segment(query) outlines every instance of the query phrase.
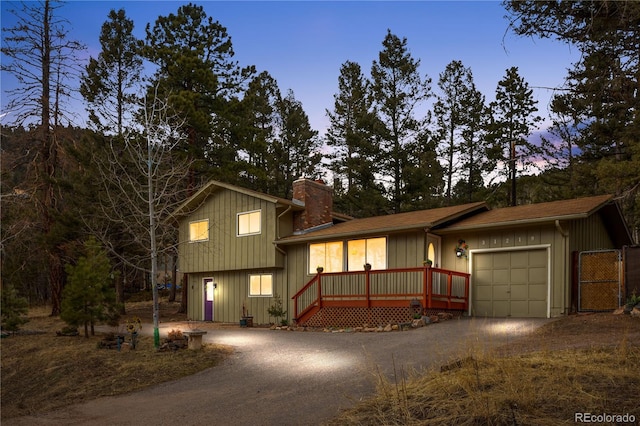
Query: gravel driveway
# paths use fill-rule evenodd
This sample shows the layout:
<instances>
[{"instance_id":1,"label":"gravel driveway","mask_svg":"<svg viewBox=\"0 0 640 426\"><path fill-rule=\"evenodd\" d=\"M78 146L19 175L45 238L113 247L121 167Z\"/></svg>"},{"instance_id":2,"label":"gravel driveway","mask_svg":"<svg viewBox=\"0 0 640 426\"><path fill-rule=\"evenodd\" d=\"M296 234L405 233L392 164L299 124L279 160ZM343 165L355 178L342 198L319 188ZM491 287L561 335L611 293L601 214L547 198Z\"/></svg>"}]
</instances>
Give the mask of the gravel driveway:
<instances>
[{"instance_id":1,"label":"gravel driveway","mask_svg":"<svg viewBox=\"0 0 640 426\"><path fill-rule=\"evenodd\" d=\"M221 327L203 324L199 328L209 330L203 341L231 345L236 350L223 364L191 376L123 396L102 398L37 417L26 417L8 420L5 425L181 425L316 425L336 416L341 409L350 407L356 401L373 393L379 376L383 374L392 381L413 369L436 368L456 358L487 350L529 333L550 320L542 319L465 319L442 322L407 332L355 333L338 333L273 331L262 328ZM178 324L161 324L161 336Z\"/></svg>"}]
</instances>

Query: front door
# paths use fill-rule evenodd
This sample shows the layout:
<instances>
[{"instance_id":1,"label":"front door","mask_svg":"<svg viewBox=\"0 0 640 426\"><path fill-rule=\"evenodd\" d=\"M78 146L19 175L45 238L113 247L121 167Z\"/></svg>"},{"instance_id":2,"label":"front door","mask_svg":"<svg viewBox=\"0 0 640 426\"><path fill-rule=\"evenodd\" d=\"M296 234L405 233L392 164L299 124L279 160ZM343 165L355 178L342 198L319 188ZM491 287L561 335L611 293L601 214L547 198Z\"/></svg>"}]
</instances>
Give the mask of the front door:
<instances>
[{"instance_id":1,"label":"front door","mask_svg":"<svg viewBox=\"0 0 640 426\"><path fill-rule=\"evenodd\" d=\"M213 309L214 303L214 284L212 278L205 278L203 282L204 292L204 321L213 321L214 317L214 313Z\"/></svg>"}]
</instances>

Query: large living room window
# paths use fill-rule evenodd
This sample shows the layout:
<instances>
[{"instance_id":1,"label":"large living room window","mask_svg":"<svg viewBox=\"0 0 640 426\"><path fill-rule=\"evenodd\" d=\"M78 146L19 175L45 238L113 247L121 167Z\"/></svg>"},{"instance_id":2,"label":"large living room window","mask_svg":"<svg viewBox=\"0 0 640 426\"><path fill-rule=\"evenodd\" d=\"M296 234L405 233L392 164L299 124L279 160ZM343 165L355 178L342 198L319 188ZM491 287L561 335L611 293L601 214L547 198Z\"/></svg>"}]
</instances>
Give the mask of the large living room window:
<instances>
[{"instance_id":1,"label":"large living room window","mask_svg":"<svg viewBox=\"0 0 640 426\"><path fill-rule=\"evenodd\" d=\"M387 265L386 237L375 238L356 240L351 240L347 242L347 266L349 271L354 271L363 270L364 264L369 263L373 269L386 269Z\"/></svg>"},{"instance_id":2,"label":"large living room window","mask_svg":"<svg viewBox=\"0 0 640 426\"><path fill-rule=\"evenodd\" d=\"M325 272L343 272L343 241L338 241L336 242L332 242L312 244L309 245L309 274L315 274L317 267L322 267Z\"/></svg>"},{"instance_id":3,"label":"large living room window","mask_svg":"<svg viewBox=\"0 0 640 426\"><path fill-rule=\"evenodd\" d=\"M256 297L273 296L273 278L272 274L253 274L249 276L249 297Z\"/></svg>"},{"instance_id":4,"label":"large living room window","mask_svg":"<svg viewBox=\"0 0 640 426\"><path fill-rule=\"evenodd\" d=\"M209 222L208 218L203 220L193 221L189 223L189 242L208 241L209 237Z\"/></svg>"},{"instance_id":5,"label":"large living room window","mask_svg":"<svg viewBox=\"0 0 640 426\"><path fill-rule=\"evenodd\" d=\"M261 233L261 211L259 210L254 211L239 213L237 217L237 236L255 235Z\"/></svg>"}]
</instances>

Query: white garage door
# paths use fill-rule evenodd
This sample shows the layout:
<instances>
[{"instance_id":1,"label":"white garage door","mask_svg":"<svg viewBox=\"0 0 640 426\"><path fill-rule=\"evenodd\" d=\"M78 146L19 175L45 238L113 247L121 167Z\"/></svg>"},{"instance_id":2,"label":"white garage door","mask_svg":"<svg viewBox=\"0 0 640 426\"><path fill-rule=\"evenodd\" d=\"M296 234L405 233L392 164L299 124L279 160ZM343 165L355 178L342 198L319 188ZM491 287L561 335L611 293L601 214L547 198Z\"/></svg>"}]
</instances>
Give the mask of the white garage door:
<instances>
[{"instance_id":1,"label":"white garage door","mask_svg":"<svg viewBox=\"0 0 640 426\"><path fill-rule=\"evenodd\" d=\"M472 285L472 314L478 316L501 317L547 317L548 265L547 249L541 249L525 250L492 252L474 254L473 258Z\"/></svg>"}]
</instances>

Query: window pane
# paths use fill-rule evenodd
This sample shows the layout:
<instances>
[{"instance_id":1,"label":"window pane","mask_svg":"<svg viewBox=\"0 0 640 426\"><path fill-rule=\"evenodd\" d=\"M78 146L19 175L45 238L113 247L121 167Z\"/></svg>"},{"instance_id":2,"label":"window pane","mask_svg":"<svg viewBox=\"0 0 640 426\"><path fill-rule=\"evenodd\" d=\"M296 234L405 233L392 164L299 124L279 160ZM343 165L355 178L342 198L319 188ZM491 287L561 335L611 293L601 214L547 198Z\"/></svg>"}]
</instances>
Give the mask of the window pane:
<instances>
[{"instance_id":1,"label":"window pane","mask_svg":"<svg viewBox=\"0 0 640 426\"><path fill-rule=\"evenodd\" d=\"M189 241L199 241L208 240L208 233L209 229L208 222L208 218L207 220L197 221L189 223Z\"/></svg>"},{"instance_id":2,"label":"window pane","mask_svg":"<svg viewBox=\"0 0 640 426\"><path fill-rule=\"evenodd\" d=\"M339 241L337 242L310 244L309 247L309 273L312 274L316 273L316 269L319 265L324 268L324 272L343 272L343 243Z\"/></svg>"},{"instance_id":3,"label":"window pane","mask_svg":"<svg viewBox=\"0 0 640 426\"><path fill-rule=\"evenodd\" d=\"M309 244L309 274L313 274L316 273L316 268L320 266L323 267L325 266L325 243L319 244Z\"/></svg>"},{"instance_id":4,"label":"window pane","mask_svg":"<svg viewBox=\"0 0 640 426\"><path fill-rule=\"evenodd\" d=\"M343 244L340 240L339 242L334 242L326 243L325 271L326 272L343 272Z\"/></svg>"},{"instance_id":5,"label":"window pane","mask_svg":"<svg viewBox=\"0 0 640 426\"><path fill-rule=\"evenodd\" d=\"M372 265L372 269L387 269L386 254L386 238L374 238L366 240L366 261Z\"/></svg>"},{"instance_id":6,"label":"window pane","mask_svg":"<svg viewBox=\"0 0 640 426\"><path fill-rule=\"evenodd\" d=\"M347 242L348 248L348 271L355 271L362 270L363 266L366 262L366 247L365 240L352 240Z\"/></svg>"},{"instance_id":7,"label":"window pane","mask_svg":"<svg viewBox=\"0 0 640 426\"><path fill-rule=\"evenodd\" d=\"M249 279L250 283L250 296L257 296L261 294L261 276L259 275L250 275Z\"/></svg>"},{"instance_id":8,"label":"window pane","mask_svg":"<svg viewBox=\"0 0 640 426\"><path fill-rule=\"evenodd\" d=\"M268 274L266 274L261 276L261 295L266 296L270 296L273 294L272 275Z\"/></svg>"},{"instance_id":9,"label":"window pane","mask_svg":"<svg viewBox=\"0 0 640 426\"><path fill-rule=\"evenodd\" d=\"M261 213L262 212L258 211L257 212L253 212L248 215L249 217L249 233L260 233L261 229Z\"/></svg>"},{"instance_id":10,"label":"window pane","mask_svg":"<svg viewBox=\"0 0 640 426\"><path fill-rule=\"evenodd\" d=\"M238 235L260 234L261 230L261 211L256 211L254 212L244 213L238 214Z\"/></svg>"}]
</instances>

